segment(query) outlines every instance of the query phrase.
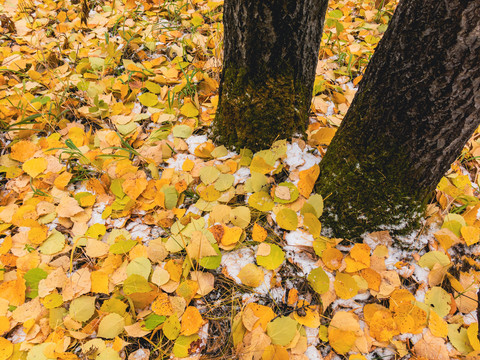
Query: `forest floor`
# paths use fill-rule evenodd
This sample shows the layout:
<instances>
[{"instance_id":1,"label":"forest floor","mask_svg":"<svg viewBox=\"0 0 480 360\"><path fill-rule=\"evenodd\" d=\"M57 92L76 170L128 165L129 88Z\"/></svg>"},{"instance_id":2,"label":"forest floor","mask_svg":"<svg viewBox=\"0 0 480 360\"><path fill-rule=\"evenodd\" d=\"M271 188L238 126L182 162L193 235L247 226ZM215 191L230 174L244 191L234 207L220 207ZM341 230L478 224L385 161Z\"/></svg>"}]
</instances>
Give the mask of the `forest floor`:
<instances>
[{"instance_id":1,"label":"forest floor","mask_svg":"<svg viewBox=\"0 0 480 360\"><path fill-rule=\"evenodd\" d=\"M200 359L424 359L479 358L477 306L480 266L478 261L480 232L478 178L480 144L477 132L437 188L436 201L429 205L423 230L400 239L384 231L365 235L361 244L321 236L322 197L311 192L319 172L318 164L352 100L363 71L392 14L395 2L378 9L371 0L338 0L329 8L316 76L312 113L306 138L276 142L271 149L254 154L247 150L231 152L207 139L218 100L222 42L222 1L112 0L2 0L0 12L0 359Z\"/></svg>"}]
</instances>

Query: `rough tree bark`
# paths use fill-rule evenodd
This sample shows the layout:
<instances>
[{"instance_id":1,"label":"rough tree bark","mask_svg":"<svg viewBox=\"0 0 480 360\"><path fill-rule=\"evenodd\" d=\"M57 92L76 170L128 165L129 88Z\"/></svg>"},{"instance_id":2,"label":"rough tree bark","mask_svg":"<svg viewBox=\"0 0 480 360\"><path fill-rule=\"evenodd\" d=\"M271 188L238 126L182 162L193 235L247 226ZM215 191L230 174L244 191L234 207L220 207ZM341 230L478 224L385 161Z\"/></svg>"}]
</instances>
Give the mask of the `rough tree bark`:
<instances>
[{"instance_id":1,"label":"rough tree bark","mask_svg":"<svg viewBox=\"0 0 480 360\"><path fill-rule=\"evenodd\" d=\"M328 0L224 0L224 61L219 93L219 103L213 127L213 135L216 141L230 147L247 148L255 151L269 147L275 139L283 139L291 137L295 132L303 133L307 125L319 48Z\"/></svg>"},{"instance_id":2,"label":"rough tree bark","mask_svg":"<svg viewBox=\"0 0 480 360\"><path fill-rule=\"evenodd\" d=\"M325 209L322 224L338 237L355 238L365 232L386 229L403 234L416 227L433 190L479 124L480 120L480 1L460 0L402 0L398 6L393 17L368 66L352 104L320 165L322 171L316 188L325 198Z\"/></svg>"}]
</instances>

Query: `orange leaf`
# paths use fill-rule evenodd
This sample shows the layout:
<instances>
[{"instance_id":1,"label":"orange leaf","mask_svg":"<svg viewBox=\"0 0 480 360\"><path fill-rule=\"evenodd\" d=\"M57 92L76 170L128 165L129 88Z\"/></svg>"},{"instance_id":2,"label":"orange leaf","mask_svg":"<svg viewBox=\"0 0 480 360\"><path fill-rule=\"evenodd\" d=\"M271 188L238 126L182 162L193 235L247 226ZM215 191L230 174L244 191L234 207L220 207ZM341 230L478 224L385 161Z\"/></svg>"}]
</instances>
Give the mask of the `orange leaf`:
<instances>
[{"instance_id":1,"label":"orange leaf","mask_svg":"<svg viewBox=\"0 0 480 360\"><path fill-rule=\"evenodd\" d=\"M308 199L312 191L320 172L319 166L315 164L315 165L308 169L300 171L299 175L300 179L298 185L298 189L301 195Z\"/></svg>"},{"instance_id":2,"label":"orange leaf","mask_svg":"<svg viewBox=\"0 0 480 360\"><path fill-rule=\"evenodd\" d=\"M196 307L189 306L185 311L182 317L181 324L181 334L185 336L193 335L198 332L200 328L203 324L203 320L199 311Z\"/></svg>"}]
</instances>

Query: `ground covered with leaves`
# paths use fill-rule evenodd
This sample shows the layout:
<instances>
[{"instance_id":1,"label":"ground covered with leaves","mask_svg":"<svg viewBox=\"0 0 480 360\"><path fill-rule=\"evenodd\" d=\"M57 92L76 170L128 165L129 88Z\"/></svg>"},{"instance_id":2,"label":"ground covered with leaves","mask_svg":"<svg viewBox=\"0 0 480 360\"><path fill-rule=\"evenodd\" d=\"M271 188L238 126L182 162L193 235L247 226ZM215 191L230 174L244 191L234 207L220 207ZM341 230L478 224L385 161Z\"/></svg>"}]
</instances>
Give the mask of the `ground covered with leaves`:
<instances>
[{"instance_id":1,"label":"ground covered with leaves","mask_svg":"<svg viewBox=\"0 0 480 360\"><path fill-rule=\"evenodd\" d=\"M479 286L478 242L480 235L478 176L480 144L476 133L437 189L437 201L429 206L424 230L406 237L392 237L387 230L365 235L362 244L321 236L322 197L313 192L320 160L354 96L362 72L391 17L395 2L378 8L369 0L338 0L329 8L317 71L310 123L306 138L275 142L271 149L255 153L245 149L233 153L207 139L217 104L222 42L222 2L198 0L168 1L4 0L0 4L0 309L0 360L15 359L199 359L423 359L478 358L479 350L476 290Z\"/></svg>"}]
</instances>

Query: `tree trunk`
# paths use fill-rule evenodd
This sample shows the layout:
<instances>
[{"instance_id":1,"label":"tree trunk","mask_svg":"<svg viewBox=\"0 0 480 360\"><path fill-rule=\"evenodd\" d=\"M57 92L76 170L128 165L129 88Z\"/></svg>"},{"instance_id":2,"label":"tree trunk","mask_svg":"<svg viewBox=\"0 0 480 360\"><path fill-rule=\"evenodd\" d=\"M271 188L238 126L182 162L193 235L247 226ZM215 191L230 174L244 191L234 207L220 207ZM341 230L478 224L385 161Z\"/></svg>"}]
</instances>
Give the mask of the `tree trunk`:
<instances>
[{"instance_id":1,"label":"tree trunk","mask_svg":"<svg viewBox=\"0 0 480 360\"><path fill-rule=\"evenodd\" d=\"M402 0L398 6L393 17L368 66L352 104L320 165L322 171L316 188L325 198L325 210L322 222L324 228L331 229L330 235L347 238L355 238L366 232L387 229L399 234L409 232L417 226L433 190L480 123L480 1L458 0Z\"/></svg>"},{"instance_id":2,"label":"tree trunk","mask_svg":"<svg viewBox=\"0 0 480 360\"><path fill-rule=\"evenodd\" d=\"M213 128L213 135L216 141L231 147L248 148L254 151L267 148L277 139L289 138L297 131L303 133L307 125L319 48L328 0L224 0L224 58L222 75L219 92L219 103Z\"/></svg>"}]
</instances>

